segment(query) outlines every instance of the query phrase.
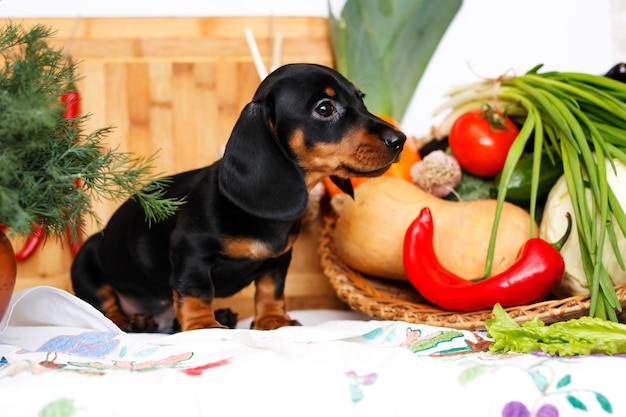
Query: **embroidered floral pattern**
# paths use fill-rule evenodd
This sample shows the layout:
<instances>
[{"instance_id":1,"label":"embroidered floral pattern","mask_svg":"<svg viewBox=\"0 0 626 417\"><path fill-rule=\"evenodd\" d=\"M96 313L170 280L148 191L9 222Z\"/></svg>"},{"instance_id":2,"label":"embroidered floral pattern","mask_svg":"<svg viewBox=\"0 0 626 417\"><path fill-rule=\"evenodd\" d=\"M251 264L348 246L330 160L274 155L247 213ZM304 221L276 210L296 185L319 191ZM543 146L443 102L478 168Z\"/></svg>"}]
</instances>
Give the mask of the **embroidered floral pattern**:
<instances>
[{"instance_id":1,"label":"embroidered floral pattern","mask_svg":"<svg viewBox=\"0 0 626 417\"><path fill-rule=\"evenodd\" d=\"M360 402L364 396L363 392L362 387L374 384L377 378L377 373L371 373L364 375L357 375L354 371L346 372L346 376L350 379L350 385L349 383L351 399L353 403Z\"/></svg>"},{"instance_id":2,"label":"embroidered floral pattern","mask_svg":"<svg viewBox=\"0 0 626 417\"><path fill-rule=\"evenodd\" d=\"M74 403L74 400L66 398L60 398L46 404L38 413L38 417L70 417L74 416L77 410Z\"/></svg>"},{"instance_id":3,"label":"embroidered floral pattern","mask_svg":"<svg viewBox=\"0 0 626 417\"><path fill-rule=\"evenodd\" d=\"M369 415L386 410L390 416L407 409L406 398L419 405L425 415L473 415L484 407L490 410L480 415L510 417L561 417L572 414L598 417L621 413L622 407L618 386L597 383L599 378L625 359L620 357L567 359L535 354L517 354L495 355L489 352L490 339L483 333L441 328L400 322L370 323L361 333L339 326L303 338L302 327L292 334L288 328L275 338L272 332L201 332L156 338L134 338L124 334L79 330L74 334L64 334L29 345L38 347L32 350L6 343L0 345L0 386L12 401L0 403L0 415L16 415L9 412L25 403L22 381L33 387L38 394L27 415L72 417L107 408L107 404L100 402L99 388L111 381L122 381L120 389L123 398L127 381L150 382L159 386L175 382L194 400L185 404L191 408L207 404L232 398L234 388L243 381L261 389L246 392L248 400L233 405L234 409L254 409L259 402L266 401L264 383L268 381L268 389L285 394L281 401L308 402L312 394L321 401L306 403L318 412L331 397L347 415ZM489 402L475 401L485 392L495 393ZM56 381L70 381L68 386L47 383L51 377ZM590 360L598 360L591 367L586 367ZM156 404L153 411L162 411Z\"/></svg>"},{"instance_id":4,"label":"embroidered floral pattern","mask_svg":"<svg viewBox=\"0 0 626 417\"><path fill-rule=\"evenodd\" d=\"M118 347L119 342L116 338L117 334L108 332L91 331L75 335L62 335L49 340L37 349L38 352L56 352L72 354L91 357L103 357L112 352Z\"/></svg>"},{"instance_id":5,"label":"embroidered floral pattern","mask_svg":"<svg viewBox=\"0 0 626 417\"><path fill-rule=\"evenodd\" d=\"M572 388L572 375L568 373L556 380L556 371L549 365L548 360L544 360L524 370L531 380L538 393L534 402L530 403L514 400L507 402L502 409L502 417L559 417L560 413L556 405L550 402L550 398L558 396L564 396L571 407L578 410L591 412L594 416L597 415L597 407L611 415L613 411L613 406L607 397L596 390L588 389ZM459 382L462 386L470 383L489 372L492 373L507 366L505 365L482 365L478 364L467 368L459 375ZM593 410L589 403L590 397L597 405Z\"/></svg>"}]
</instances>

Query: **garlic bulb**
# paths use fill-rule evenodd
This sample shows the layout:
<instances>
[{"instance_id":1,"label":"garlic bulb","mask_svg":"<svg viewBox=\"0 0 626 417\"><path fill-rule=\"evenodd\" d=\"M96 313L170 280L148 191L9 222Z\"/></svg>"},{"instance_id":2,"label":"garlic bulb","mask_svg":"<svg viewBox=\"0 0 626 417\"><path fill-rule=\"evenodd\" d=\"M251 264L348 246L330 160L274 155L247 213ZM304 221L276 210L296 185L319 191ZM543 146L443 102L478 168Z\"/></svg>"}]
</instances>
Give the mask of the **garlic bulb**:
<instances>
[{"instance_id":1,"label":"garlic bulb","mask_svg":"<svg viewBox=\"0 0 626 417\"><path fill-rule=\"evenodd\" d=\"M414 164L411 170L411 176L414 183L424 190L438 197L445 197L461 182L462 176L460 165L454 157L441 150L436 150L425 156L421 161Z\"/></svg>"}]
</instances>

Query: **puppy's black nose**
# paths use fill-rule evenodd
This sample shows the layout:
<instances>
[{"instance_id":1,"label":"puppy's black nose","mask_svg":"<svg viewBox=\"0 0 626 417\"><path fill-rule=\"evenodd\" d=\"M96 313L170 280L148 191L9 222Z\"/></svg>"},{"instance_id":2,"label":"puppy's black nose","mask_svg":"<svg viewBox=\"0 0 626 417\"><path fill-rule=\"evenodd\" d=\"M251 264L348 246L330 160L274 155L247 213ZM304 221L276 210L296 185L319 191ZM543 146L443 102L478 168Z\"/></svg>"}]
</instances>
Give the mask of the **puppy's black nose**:
<instances>
[{"instance_id":1,"label":"puppy's black nose","mask_svg":"<svg viewBox=\"0 0 626 417\"><path fill-rule=\"evenodd\" d=\"M382 139L384 144L391 149L397 150L401 150L406 140L406 136L400 132L388 131L390 132L385 133Z\"/></svg>"}]
</instances>

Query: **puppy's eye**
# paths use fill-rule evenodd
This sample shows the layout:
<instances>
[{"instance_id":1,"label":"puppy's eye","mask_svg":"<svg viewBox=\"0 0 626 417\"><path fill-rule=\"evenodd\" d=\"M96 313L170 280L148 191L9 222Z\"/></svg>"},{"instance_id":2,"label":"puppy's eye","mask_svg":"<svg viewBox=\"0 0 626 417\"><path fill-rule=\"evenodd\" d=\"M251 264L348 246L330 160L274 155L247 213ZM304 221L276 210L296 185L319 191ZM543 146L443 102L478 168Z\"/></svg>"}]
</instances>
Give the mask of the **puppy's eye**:
<instances>
[{"instance_id":1,"label":"puppy's eye","mask_svg":"<svg viewBox=\"0 0 626 417\"><path fill-rule=\"evenodd\" d=\"M332 103L328 100L323 100L325 101L320 102L315 109L315 112L320 116L324 118L328 118L334 115L336 111L336 109Z\"/></svg>"}]
</instances>

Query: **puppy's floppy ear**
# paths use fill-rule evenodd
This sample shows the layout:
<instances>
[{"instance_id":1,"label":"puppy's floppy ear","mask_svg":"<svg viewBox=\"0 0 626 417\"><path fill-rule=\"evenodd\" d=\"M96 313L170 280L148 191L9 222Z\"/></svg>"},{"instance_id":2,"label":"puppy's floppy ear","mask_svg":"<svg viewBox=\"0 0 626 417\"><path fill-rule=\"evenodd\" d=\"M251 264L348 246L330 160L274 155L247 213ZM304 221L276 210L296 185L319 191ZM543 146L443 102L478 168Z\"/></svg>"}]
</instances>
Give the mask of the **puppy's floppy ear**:
<instances>
[{"instance_id":1,"label":"puppy's floppy ear","mask_svg":"<svg viewBox=\"0 0 626 417\"><path fill-rule=\"evenodd\" d=\"M337 176L331 175L330 178L333 183L342 191L347 194L353 199L354 199L354 192L351 180L350 179L342 178Z\"/></svg>"},{"instance_id":2,"label":"puppy's floppy ear","mask_svg":"<svg viewBox=\"0 0 626 417\"><path fill-rule=\"evenodd\" d=\"M218 184L220 191L238 207L259 217L276 220L293 220L301 216L307 206L308 194L303 175L296 163L285 151L274 136L270 126L270 111L266 103L252 102L245 107L236 123L226 147L219 171Z\"/></svg>"}]
</instances>

